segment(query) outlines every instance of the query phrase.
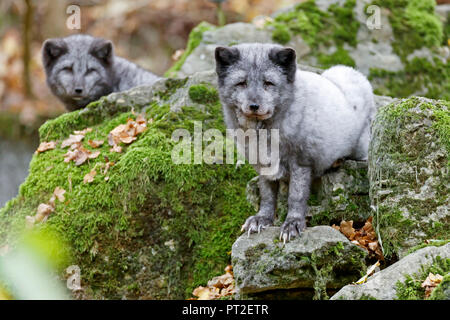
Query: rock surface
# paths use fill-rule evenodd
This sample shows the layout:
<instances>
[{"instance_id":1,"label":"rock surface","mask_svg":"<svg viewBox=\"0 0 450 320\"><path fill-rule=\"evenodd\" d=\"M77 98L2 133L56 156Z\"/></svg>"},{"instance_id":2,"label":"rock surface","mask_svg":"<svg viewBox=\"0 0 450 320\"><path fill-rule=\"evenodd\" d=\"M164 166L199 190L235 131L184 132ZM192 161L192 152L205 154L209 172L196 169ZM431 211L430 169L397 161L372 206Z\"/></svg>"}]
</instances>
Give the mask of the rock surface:
<instances>
[{"instance_id":1,"label":"rock surface","mask_svg":"<svg viewBox=\"0 0 450 320\"><path fill-rule=\"evenodd\" d=\"M238 238L232 248L232 264L239 296L244 297L278 289L306 289L314 287L317 289L316 293L323 298L325 288L338 288L345 284L349 283L358 279L365 268L364 260L367 254L364 250L351 243L338 231L328 226L319 226L311 228L307 228L301 236L285 244L279 241L279 227L270 227L258 234L253 234L249 237L245 234Z\"/></svg>"},{"instance_id":2,"label":"rock surface","mask_svg":"<svg viewBox=\"0 0 450 320\"><path fill-rule=\"evenodd\" d=\"M392 300L397 298L396 285L398 281L403 282L406 275L411 275L420 271L422 267L433 263L433 259L439 256L443 259L450 259L450 243L439 247L432 246L423 248L415 252L410 254L394 264L376 273L368 279L366 283L357 285L350 284L344 287L331 297L331 300L338 300L342 299L349 300L365 299Z\"/></svg>"},{"instance_id":3,"label":"rock surface","mask_svg":"<svg viewBox=\"0 0 450 320\"><path fill-rule=\"evenodd\" d=\"M450 106L447 101L438 101L421 98L410 98L390 104L380 109L372 126L372 139L369 150L369 172L371 205L376 209L374 216L375 226L387 257L397 256L402 258L409 248L422 243L425 239L449 239L450 205L449 153L450 149L449 134L449 122Z\"/></svg>"},{"instance_id":4,"label":"rock surface","mask_svg":"<svg viewBox=\"0 0 450 320\"><path fill-rule=\"evenodd\" d=\"M215 69L214 52L216 46L230 46L236 44L250 42L279 43L296 49L299 64L325 69L335 64L346 64L354 67L369 77L373 86L378 94L400 97L412 95L425 95L432 98L448 98L448 73L442 71L447 69L450 51L446 45L438 43L447 41L441 27L447 24L445 17L446 13L444 6L439 6L435 14L424 9L414 1L410 4L387 3L371 0L317 1L308 1L280 11L270 17L256 17L252 23L236 23L223 26L202 28L201 32L197 32L187 56L167 74L182 78L200 71ZM428 26L421 26L420 17L417 22L409 16L419 17L424 15L429 22ZM434 38L433 43L417 47L420 39L425 37L429 39ZM377 6L366 12L367 7L373 4ZM426 51L426 55L419 54Z\"/></svg>"}]
</instances>

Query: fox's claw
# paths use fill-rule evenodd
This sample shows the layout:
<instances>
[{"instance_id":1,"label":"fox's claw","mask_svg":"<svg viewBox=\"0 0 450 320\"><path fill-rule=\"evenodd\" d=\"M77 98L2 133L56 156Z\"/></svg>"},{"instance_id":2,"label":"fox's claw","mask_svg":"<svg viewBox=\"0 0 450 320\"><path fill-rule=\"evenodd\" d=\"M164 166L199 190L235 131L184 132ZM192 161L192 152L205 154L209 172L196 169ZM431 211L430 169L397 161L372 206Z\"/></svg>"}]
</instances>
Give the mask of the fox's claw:
<instances>
[{"instance_id":1,"label":"fox's claw","mask_svg":"<svg viewBox=\"0 0 450 320\"><path fill-rule=\"evenodd\" d=\"M293 238L300 235L302 231L306 228L306 223L304 219L300 218L288 218L283 224L281 227L280 238L280 242L282 239L284 244L285 243Z\"/></svg>"},{"instance_id":2,"label":"fox's claw","mask_svg":"<svg viewBox=\"0 0 450 320\"><path fill-rule=\"evenodd\" d=\"M267 217L263 216L256 215L248 218L244 224L241 229L241 231L247 231L249 237L252 232L256 232L259 233L267 227L272 225L273 223L271 219Z\"/></svg>"}]
</instances>

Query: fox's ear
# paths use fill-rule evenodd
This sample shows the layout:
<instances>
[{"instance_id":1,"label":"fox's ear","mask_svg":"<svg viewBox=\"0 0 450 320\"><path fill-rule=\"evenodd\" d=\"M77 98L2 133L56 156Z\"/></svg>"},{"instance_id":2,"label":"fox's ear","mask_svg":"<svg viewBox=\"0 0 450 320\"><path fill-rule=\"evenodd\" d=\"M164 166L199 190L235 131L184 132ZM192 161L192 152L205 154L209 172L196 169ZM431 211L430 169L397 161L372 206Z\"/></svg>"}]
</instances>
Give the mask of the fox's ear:
<instances>
[{"instance_id":1,"label":"fox's ear","mask_svg":"<svg viewBox=\"0 0 450 320\"><path fill-rule=\"evenodd\" d=\"M42 51L43 63L45 67L47 67L58 58L62 55L66 53L68 50L67 44L61 39L49 39L44 42Z\"/></svg>"},{"instance_id":2,"label":"fox's ear","mask_svg":"<svg viewBox=\"0 0 450 320\"><path fill-rule=\"evenodd\" d=\"M240 56L239 51L237 48L227 47L216 47L215 52L216 68L217 74L218 72L219 77L221 77L228 67L238 61Z\"/></svg>"},{"instance_id":3,"label":"fox's ear","mask_svg":"<svg viewBox=\"0 0 450 320\"><path fill-rule=\"evenodd\" d=\"M112 64L113 60L114 51L112 42L107 40L101 39L97 39L92 45L89 52L94 56L104 63L110 65L108 64Z\"/></svg>"},{"instance_id":4,"label":"fox's ear","mask_svg":"<svg viewBox=\"0 0 450 320\"><path fill-rule=\"evenodd\" d=\"M295 79L295 74L297 69L296 60L296 53L294 49L290 48L275 48L270 51L269 56L270 60L281 67L286 75L289 82L293 82Z\"/></svg>"}]
</instances>

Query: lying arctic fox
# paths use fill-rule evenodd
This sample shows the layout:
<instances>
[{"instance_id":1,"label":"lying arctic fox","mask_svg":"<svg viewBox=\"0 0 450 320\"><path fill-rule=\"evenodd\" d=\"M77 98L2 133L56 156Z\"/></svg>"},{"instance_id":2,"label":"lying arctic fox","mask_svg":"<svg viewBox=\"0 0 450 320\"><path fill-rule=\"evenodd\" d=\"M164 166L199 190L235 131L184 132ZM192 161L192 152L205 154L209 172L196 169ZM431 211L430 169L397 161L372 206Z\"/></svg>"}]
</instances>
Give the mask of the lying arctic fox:
<instances>
[{"instance_id":1,"label":"lying arctic fox","mask_svg":"<svg viewBox=\"0 0 450 320\"><path fill-rule=\"evenodd\" d=\"M289 181L288 212L286 219L281 228L280 238L285 241L300 234L306 227L305 217L312 179L323 174L337 159L348 158L359 160L367 159L371 120L376 112L371 85L362 74L349 67L343 66L336 66L326 70L323 75L297 70L295 50L271 44L240 44L232 47L217 47L215 53L220 95L226 124L229 129L279 129L279 164L277 172L271 175L260 175L259 184L261 199L259 213L246 219L243 229L249 233L257 232L273 224L279 180ZM256 164L255 169L260 172L261 165Z\"/></svg>"}]
</instances>

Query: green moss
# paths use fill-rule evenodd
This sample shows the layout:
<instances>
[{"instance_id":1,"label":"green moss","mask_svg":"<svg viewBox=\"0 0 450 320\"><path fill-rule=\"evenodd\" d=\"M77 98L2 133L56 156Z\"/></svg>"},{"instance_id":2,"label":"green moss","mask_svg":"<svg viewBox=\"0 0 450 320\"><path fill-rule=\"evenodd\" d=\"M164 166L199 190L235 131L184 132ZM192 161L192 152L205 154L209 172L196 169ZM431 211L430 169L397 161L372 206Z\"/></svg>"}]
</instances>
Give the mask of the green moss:
<instances>
[{"instance_id":1,"label":"green moss","mask_svg":"<svg viewBox=\"0 0 450 320\"><path fill-rule=\"evenodd\" d=\"M272 25L274 29L272 33L272 39L277 42L281 44L285 44L289 42L291 39L290 31L288 27L284 24L276 22L272 24Z\"/></svg>"},{"instance_id":2,"label":"green moss","mask_svg":"<svg viewBox=\"0 0 450 320\"><path fill-rule=\"evenodd\" d=\"M353 265L346 267L361 274L365 274L366 267L363 261L366 255L361 249L355 248L345 256L343 255L344 245L342 242L338 242L337 244L317 252L312 253L311 257L302 257L302 259L310 265L314 273L314 285L313 285L315 293L313 299L316 300L328 300L329 298L326 290L327 288L327 284L334 276L342 271L339 267L346 258L353 262Z\"/></svg>"},{"instance_id":3,"label":"green moss","mask_svg":"<svg viewBox=\"0 0 450 320\"><path fill-rule=\"evenodd\" d=\"M450 82L449 78L450 70L447 62L435 57L431 59L421 58L407 59L408 55L423 47L429 48L432 52L441 44L447 45L447 38L444 33L441 21L434 12L435 0L415 0L411 1L401 0L385 0L371 3L390 10L389 20L392 26L395 38L393 45L394 50L400 57L405 67L404 71L396 72L391 72L380 69L374 69L369 72L371 80L379 79L384 84L374 92L378 94L396 97L406 97L418 92L424 92L424 97L450 99Z\"/></svg>"},{"instance_id":4,"label":"green moss","mask_svg":"<svg viewBox=\"0 0 450 320\"><path fill-rule=\"evenodd\" d=\"M343 47L338 47L336 51L334 53L327 55L328 54L319 53L318 56L318 60L320 67L325 68L325 69L331 67L335 65L345 65L349 66L354 67L356 66L355 62L351 56L349 55L348 51L342 48Z\"/></svg>"},{"instance_id":5,"label":"green moss","mask_svg":"<svg viewBox=\"0 0 450 320\"><path fill-rule=\"evenodd\" d=\"M167 101L174 92L178 89L184 86L188 79L184 78L185 79L167 79L165 82L165 90L155 93L161 100L166 101Z\"/></svg>"},{"instance_id":6,"label":"green moss","mask_svg":"<svg viewBox=\"0 0 450 320\"><path fill-rule=\"evenodd\" d=\"M429 174L422 170L407 172L403 169L399 175L399 168L430 168L436 173L443 172L449 167L448 153L449 149L449 103L445 101L434 101L413 97L381 108L378 113L373 133L379 143L373 145L371 153L374 161L378 161L376 165L371 164L371 180L380 182L371 184L372 201L377 205L384 202L383 196L377 196L378 192L386 190L403 194L410 189L419 194L426 180L430 178ZM396 199L393 203L388 200L387 205L379 205L377 213L374 217L374 222L380 234L386 258L394 257L396 253L413 245L404 243L415 229L425 233L425 239L447 240L449 236L447 225L450 221L447 216L435 221L426 218L440 206L445 205L448 198L448 187L446 183L446 172L437 178L442 180L441 185L433 188L434 197L425 199L416 199L406 196ZM427 159L430 153L443 149L444 155L431 163ZM414 134L411 133L411 123L429 123L429 125L414 129Z\"/></svg>"},{"instance_id":7,"label":"green moss","mask_svg":"<svg viewBox=\"0 0 450 320\"><path fill-rule=\"evenodd\" d=\"M450 99L450 68L447 62L443 62L441 59L434 57L431 62L428 59L415 57L414 59L404 61L405 67L404 71L395 72L391 72L381 69L377 69L371 68L369 76L369 80L377 81L381 80L383 84L378 86L374 93L395 97L407 97L416 92L424 92L423 96L430 98L435 98Z\"/></svg>"},{"instance_id":8,"label":"green moss","mask_svg":"<svg viewBox=\"0 0 450 320\"><path fill-rule=\"evenodd\" d=\"M448 284L448 277L450 270L450 259L444 259L438 256L433 260L432 264L426 265L421 266L421 270L414 274L405 276L405 280L403 282L399 281L396 284L396 298L399 300L425 300L425 290L420 286L427 277L429 273L438 274L447 278L445 286L449 285ZM442 287L434 294L433 298L435 299L439 297L439 293L442 289Z\"/></svg>"},{"instance_id":9,"label":"green moss","mask_svg":"<svg viewBox=\"0 0 450 320\"><path fill-rule=\"evenodd\" d=\"M178 128L184 128L193 133L193 120L202 121L203 129L214 128L224 131L221 109L215 89L201 85L190 89L191 98L206 105L203 111L186 105L179 113L170 112L170 106L153 104L146 109L146 117L154 120L143 134L129 146L123 146L123 153L112 153L107 143L100 147L101 156L77 167L72 163L63 163L63 156L66 151L58 148L34 156L30 165L30 174L20 189L19 196L0 209L0 243L11 242L24 226L25 216L35 214L38 205L49 200L54 189L58 186L67 191L65 202L58 204L46 223L36 227L44 229L50 228L62 236L65 241L71 244L74 253L72 263L81 266L83 283L89 288L86 294L93 298L141 297L145 295L149 298L182 298L190 296L193 288L222 273L223 266L229 262L228 252L239 233L240 226L252 210L245 197L246 184L256 174L248 164L236 169L234 165L174 165L171 159L171 150L175 143L171 139L172 132ZM46 123L40 130L42 140L63 140L74 130L90 127L94 130L85 136L84 145L89 150L88 139L107 140L108 133L116 126L135 116L130 112L132 105L111 104L103 99L80 112L73 112ZM96 167L97 175L92 183L84 185L82 177ZM100 171L105 161L105 156L115 164L105 176ZM179 87L180 83L172 83L167 90ZM142 274L143 265L147 270Z\"/></svg>"},{"instance_id":10,"label":"green moss","mask_svg":"<svg viewBox=\"0 0 450 320\"><path fill-rule=\"evenodd\" d=\"M353 17L353 10L356 4L356 0L348 0L341 6L337 4L331 4L326 12L319 9L316 5L314 0L309 0L298 4L291 10L280 14L275 17L274 21L268 22L266 25L272 29L272 39L277 42L284 44L290 41L292 35L300 35L302 38L312 49L311 55L317 55L319 60L319 67L328 67L337 64L342 64L352 66L356 64L343 47L344 43L355 47L357 43L356 37L359 27L359 22ZM323 54L319 50L319 46L337 46L337 51L330 55Z\"/></svg>"},{"instance_id":11,"label":"green moss","mask_svg":"<svg viewBox=\"0 0 450 320\"><path fill-rule=\"evenodd\" d=\"M336 22L333 27L333 33L332 37L338 45L342 45L343 43L347 43L354 47L357 45L357 40L356 36L360 25L360 23L355 19L353 11L356 4L356 0L347 0L341 7L337 4L331 4L328 10L334 18Z\"/></svg>"},{"instance_id":12,"label":"green moss","mask_svg":"<svg viewBox=\"0 0 450 320\"><path fill-rule=\"evenodd\" d=\"M450 241L449 239L445 240L439 240L431 241L428 243L426 243L415 246L412 248L408 250L408 254L410 254L422 248L431 246L438 247L442 246L446 244Z\"/></svg>"},{"instance_id":13,"label":"green moss","mask_svg":"<svg viewBox=\"0 0 450 320\"><path fill-rule=\"evenodd\" d=\"M198 46L202 40L204 32L215 28L214 26L206 22L202 22L193 29L190 34L189 37L186 48L184 52L178 61L165 73L165 77L176 77L177 73L183 65L186 59L194 50Z\"/></svg>"},{"instance_id":14,"label":"green moss","mask_svg":"<svg viewBox=\"0 0 450 320\"><path fill-rule=\"evenodd\" d=\"M207 84L197 84L199 85L194 85L190 87L188 93L191 100L197 103L208 104L217 103L219 100L219 96L217 90L213 87Z\"/></svg>"}]
</instances>

